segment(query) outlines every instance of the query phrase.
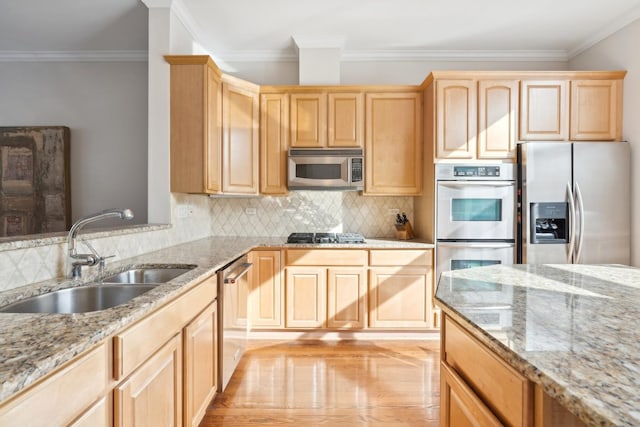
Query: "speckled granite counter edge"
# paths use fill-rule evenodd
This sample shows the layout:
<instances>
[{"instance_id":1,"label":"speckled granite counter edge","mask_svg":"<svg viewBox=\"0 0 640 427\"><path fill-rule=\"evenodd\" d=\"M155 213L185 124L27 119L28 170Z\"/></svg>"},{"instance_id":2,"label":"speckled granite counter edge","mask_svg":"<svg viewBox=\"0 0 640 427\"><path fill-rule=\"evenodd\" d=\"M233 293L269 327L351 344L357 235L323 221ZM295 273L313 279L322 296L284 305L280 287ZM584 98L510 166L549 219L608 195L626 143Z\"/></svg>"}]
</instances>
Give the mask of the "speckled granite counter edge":
<instances>
[{"instance_id":1,"label":"speckled granite counter edge","mask_svg":"<svg viewBox=\"0 0 640 427\"><path fill-rule=\"evenodd\" d=\"M385 239L369 239L363 244L322 244L304 245L283 243L283 238L263 237L241 238L215 236L170 247L109 264L105 275L143 266L172 266L189 265L196 266L193 270L136 298L131 302L97 312L73 314L34 314L0 313L0 352L7 353L13 349L16 358L8 360L4 355L0 367L0 404L100 342L144 317L155 309L174 299L214 274L218 270L236 258L252 250L263 248L348 249L433 249L434 245L428 242ZM28 297L60 289L85 285L95 280L95 276L88 275L82 282L58 279L31 284L0 293L0 306ZM213 249L221 251L221 255L198 262L202 251ZM73 336L61 335L56 339L58 330L73 330ZM198 255L188 260L190 250L195 250ZM172 257L172 251L181 255ZM4 366L10 362L14 364L10 367Z\"/></svg>"},{"instance_id":2,"label":"speckled granite counter edge","mask_svg":"<svg viewBox=\"0 0 640 427\"><path fill-rule=\"evenodd\" d=\"M576 416L589 425L610 426L616 425L591 407L586 405L569 391L547 376L528 361L522 358L494 337L436 296L434 299L441 310L459 324L514 369L535 384L540 385L545 392Z\"/></svg>"}]
</instances>

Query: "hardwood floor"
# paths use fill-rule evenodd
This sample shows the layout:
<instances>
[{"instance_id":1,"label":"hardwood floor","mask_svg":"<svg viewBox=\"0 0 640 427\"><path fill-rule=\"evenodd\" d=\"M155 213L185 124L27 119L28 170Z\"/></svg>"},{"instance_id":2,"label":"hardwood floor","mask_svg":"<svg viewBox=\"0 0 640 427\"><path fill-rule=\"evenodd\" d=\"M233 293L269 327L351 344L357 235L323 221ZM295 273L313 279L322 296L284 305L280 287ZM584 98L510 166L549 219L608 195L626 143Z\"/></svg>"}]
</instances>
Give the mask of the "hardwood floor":
<instances>
[{"instance_id":1,"label":"hardwood floor","mask_svg":"<svg viewBox=\"0 0 640 427\"><path fill-rule=\"evenodd\" d=\"M249 351L245 354L224 393L218 395L209 407L200 427L225 426L271 426L284 425L307 426L374 426L378 425L409 426L437 426L439 421L439 341L345 341L333 342L304 340L284 343L268 342L253 342Z\"/></svg>"}]
</instances>

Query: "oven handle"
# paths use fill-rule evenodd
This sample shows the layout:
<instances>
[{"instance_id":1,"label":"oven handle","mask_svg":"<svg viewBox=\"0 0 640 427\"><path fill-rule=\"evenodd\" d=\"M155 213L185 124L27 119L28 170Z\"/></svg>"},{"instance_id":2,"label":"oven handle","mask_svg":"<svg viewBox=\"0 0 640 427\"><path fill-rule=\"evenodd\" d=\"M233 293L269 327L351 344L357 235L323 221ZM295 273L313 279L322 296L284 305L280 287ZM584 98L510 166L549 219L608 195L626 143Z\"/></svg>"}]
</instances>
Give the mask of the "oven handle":
<instances>
[{"instance_id":1,"label":"oven handle","mask_svg":"<svg viewBox=\"0 0 640 427\"><path fill-rule=\"evenodd\" d=\"M470 186L479 186L502 187L506 187L515 186L515 181L438 181L438 185L453 187Z\"/></svg>"},{"instance_id":2,"label":"oven handle","mask_svg":"<svg viewBox=\"0 0 640 427\"><path fill-rule=\"evenodd\" d=\"M500 243L478 242L437 242L437 246L443 247L460 248L466 247L473 248L499 249L508 248L513 248L515 245L515 243Z\"/></svg>"},{"instance_id":3,"label":"oven handle","mask_svg":"<svg viewBox=\"0 0 640 427\"><path fill-rule=\"evenodd\" d=\"M254 264L246 262L248 263L243 263L238 266L238 268L234 270L234 272L239 271L234 275L236 276L229 277L225 277L224 279L224 283L227 284L234 284L243 276L247 273L252 266Z\"/></svg>"}]
</instances>

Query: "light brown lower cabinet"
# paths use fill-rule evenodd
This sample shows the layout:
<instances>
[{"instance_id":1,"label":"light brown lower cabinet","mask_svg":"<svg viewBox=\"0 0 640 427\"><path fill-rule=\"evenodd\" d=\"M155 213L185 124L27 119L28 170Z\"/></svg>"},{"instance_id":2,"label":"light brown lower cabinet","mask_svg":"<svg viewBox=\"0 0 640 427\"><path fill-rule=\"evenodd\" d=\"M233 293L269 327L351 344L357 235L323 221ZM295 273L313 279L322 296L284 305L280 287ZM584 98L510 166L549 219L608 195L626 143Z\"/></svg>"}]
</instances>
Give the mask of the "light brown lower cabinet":
<instances>
[{"instance_id":1,"label":"light brown lower cabinet","mask_svg":"<svg viewBox=\"0 0 640 427\"><path fill-rule=\"evenodd\" d=\"M115 427L142 426L156 427L169 426L180 426L182 421L182 337L180 333L171 339L156 353L141 366L126 380L114 389L114 403Z\"/></svg>"},{"instance_id":2,"label":"light brown lower cabinet","mask_svg":"<svg viewBox=\"0 0 640 427\"><path fill-rule=\"evenodd\" d=\"M286 282L285 286L286 290L286 312L285 325L289 328L323 328L326 324L326 268L309 266L309 267L294 266L296 267L288 267L286 273Z\"/></svg>"},{"instance_id":3,"label":"light brown lower cabinet","mask_svg":"<svg viewBox=\"0 0 640 427\"><path fill-rule=\"evenodd\" d=\"M251 329L278 328L284 327L282 281L282 273L281 252L278 250L262 250L260 251L252 251L249 255L249 262L253 264L252 268L249 272L249 283L250 288L248 306Z\"/></svg>"},{"instance_id":4,"label":"light brown lower cabinet","mask_svg":"<svg viewBox=\"0 0 640 427\"><path fill-rule=\"evenodd\" d=\"M70 361L36 383L0 405L0 426L48 426L67 425L76 427L129 426L165 426L198 425L215 393L217 369L217 276L212 276L158 309Z\"/></svg>"},{"instance_id":5,"label":"light brown lower cabinet","mask_svg":"<svg viewBox=\"0 0 640 427\"><path fill-rule=\"evenodd\" d=\"M441 426L448 427L473 426L522 426L526 427L585 426L580 420L543 391L541 387L531 382L454 320L443 313L441 335Z\"/></svg>"},{"instance_id":6,"label":"light brown lower cabinet","mask_svg":"<svg viewBox=\"0 0 640 427\"><path fill-rule=\"evenodd\" d=\"M367 288L366 269L355 267L341 267L339 268L329 268L327 271L328 276L327 285L327 328L335 328L361 329L366 326L366 296Z\"/></svg>"},{"instance_id":7,"label":"light brown lower cabinet","mask_svg":"<svg viewBox=\"0 0 640 427\"><path fill-rule=\"evenodd\" d=\"M98 402L110 391L109 387L111 374L110 355L112 348L109 341L107 340L73 360L54 373L0 405L0 426L41 426L68 425L76 420L82 425L81 420L86 413L94 410L94 403Z\"/></svg>"},{"instance_id":8,"label":"light brown lower cabinet","mask_svg":"<svg viewBox=\"0 0 640 427\"><path fill-rule=\"evenodd\" d=\"M502 424L493 414L482 401L464 381L451 369L445 363L441 363L441 368L440 372L441 378L441 425L454 427L495 426L502 426Z\"/></svg>"},{"instance_id":9,"label":"light brown lower cabinet","mask_svg":"<svg viewBox=\"0 0 640 427\"><path fill-rule=\"evenodd\" d=\"M104 396L82 414L80 417L70 424L70 427L105 427L113 425L113 402L111 393Z\"/></svg>"},{"instance_id":10,"label":"light brown lower cabinet","mask_svg":"<svg viewBox=\"0 0 640 427\"><path fill-rule=\"evenodd\" d=\"M183 374L184 384L184 426L198 426L205 414L208 406L216 394L217 380L217 301L207 307L201 314L185 327L183 334L184 354L183 364L184 368Z\"/></svg>"}]
</instances>

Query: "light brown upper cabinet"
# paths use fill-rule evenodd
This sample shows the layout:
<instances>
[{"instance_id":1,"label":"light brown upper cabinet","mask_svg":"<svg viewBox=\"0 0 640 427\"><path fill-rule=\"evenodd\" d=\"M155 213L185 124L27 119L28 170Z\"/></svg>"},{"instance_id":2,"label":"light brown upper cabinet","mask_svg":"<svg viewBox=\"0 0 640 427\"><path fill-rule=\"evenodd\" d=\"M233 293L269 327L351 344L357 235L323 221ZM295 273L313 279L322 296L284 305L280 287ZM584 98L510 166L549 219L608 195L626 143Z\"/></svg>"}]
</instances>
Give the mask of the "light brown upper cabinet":
<instances>
[{"instance_id":1,"label":"light brown upper cabinet","mask_svg":"<svg viewBox=\"0 0 640 427\"><path fill-rule=\"evenodd\" d=\"M514 159L517 139L518 106L519 92L519 82L515 80L479 80L478 85L478 137L477 158L482 159Z\"/></svg>"},{"instance_id":2,"label":"light brown upper cabinet","mask_svg":"<svg viewBox=\"0 0 640 427\"><path fill-rule=\"evenodd\" d=\"M288 130L289 118L289 95L285 93L276 93L272 94L261 94L260 119L260 190L261 194L284 195L288 193L287 186L287 158L289 145L288 140L289 134Z\"/></svg>"},{"instance_id":3,"label":"light brown upper cabinet","mask_svg":"<svg viewBox=\"0 0 640 427\"><path fill-rule=\"evenodd\" d=\"M222 135L221 130L222 108L221 73L209 56L165 56L166 61L170 64L170 168L170 188L172 192L195 193L218 193L222 191L221 166Z\"/></svg>"},{"instance_id":4,"label":"light brown upper cabinet","mask_svg":"<svg viewBox=\"0 0 640 427\"><path fill-rule=\"evenodd\" d=\"M515 157L515 147L517 140L519 81L515 79L494 77L490 74L475 72L438 72L432 73L425 83L425 103L427 107L425 119L425 143L428 147L427 153L435 151L426 161L444 161L448 160L463 161L473 161L477 159L493 159L511 162ZM433 114L427 111L433 108Z\"/></svg>"},{"instance_id":5,"label":"light brown upper cabinet","mask_svg":"<svg viewBox=\"0 0 640 427\"><path fill-rule=\"evenodd\" d=\"M537 140L568 140L569 131L569 80L560 79L556 80L522 80L521 85L521 92L520 139L528 141Z\"/></svg>"},{"instance_id":6,"label":"light brown upper cabinet","mask_svg":"<svg viewBox=\"0 0 640 427\"><path fill-rule=\"evenodd\" d=\"M477 115L476 110L477 99L476 80L437 80L436 87L436 157L441 158L470 159L475 158L476 144L476 119Z\"/></svg>"},{"instance_id":7,"label":"light brown upper cabinet","mask_svg":"<svg viewBox=\"0 0 640 427\"><path fill-rule=\"evenodd\" d=\"M258 86L229 76L223 76L208 55L189 56L165 56L171 67L170 109L171 137L171 192L218 194L258 194Z\"/></svg>"},{"instance_id":8,"label":"light brown upper cabinet","mask_svg":"<svg viewBox=\"0 0 640 427\"><path fill-rule=\"evenodd\" d=\"M420 92L407 92L387 93L366 93L366 114L365 121L366 125L365 148L365 195L419 195L422 190L422 97Z\"/></svg>"},{"instance_id":9,"label":"light brown upper cabinet","mask_svg":"<svg viewBox=\"0 0 640 427\"><path fill-rule=\"evenodd\" d=\"M570 140L620 140L622 136L622 80L571 80L571 105Z\"/></svg>"},{"instance_id":10,"label":"light brown upper cabinet","mask_svg":"<svg viewBox=\"0 0 640 427\"><path fill-rule=\"evenodd\" d=\"M222 185L223 193L232 194L258 194L258 186L259 98L259 88L252 84L223 74L223 100L222 104L223 118L223 139L222 160L223 170Z\"/></svg>"},{"instance_id":11,"label":"light brown upper cabinet","mask_svg":"<svg viewBox=\"0 0 640 427\"><path fill-rule=\"evenodd\" d=\"M361 147L363 135L363 94L358 92L319 92L294 92L290 94L291 100L291 117L290 121L291 133L291 147L298 148L332 148Z\"/></svg>"},{"instance_id":12,"label":"light brown upper cabinet","mask_svg":"<svg viewBox=\"0 0 640 427\"><path fill-rule=\"evenodd\" d=\"M334 93L328 93L328 137L327 146L331 148L363 147L364 119L363 94L358 92L346 92L344 93L336 92Z\"/></svg>"},{"instance_id":13,"label":"light brown upper cabinet","mask_svg":"<svg viewBox=\"0 0 640 427\"><path fill-rule=\"evenodd\" d=\"M321 148L326 146L326 95L323 93L317 93L293 93L290 95L291 105L290 124L291 132L291 147L310 148Z\"/></svg>"}]
</instances>

